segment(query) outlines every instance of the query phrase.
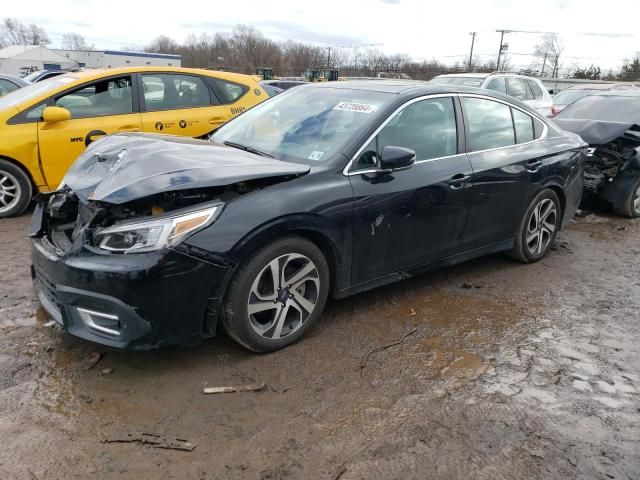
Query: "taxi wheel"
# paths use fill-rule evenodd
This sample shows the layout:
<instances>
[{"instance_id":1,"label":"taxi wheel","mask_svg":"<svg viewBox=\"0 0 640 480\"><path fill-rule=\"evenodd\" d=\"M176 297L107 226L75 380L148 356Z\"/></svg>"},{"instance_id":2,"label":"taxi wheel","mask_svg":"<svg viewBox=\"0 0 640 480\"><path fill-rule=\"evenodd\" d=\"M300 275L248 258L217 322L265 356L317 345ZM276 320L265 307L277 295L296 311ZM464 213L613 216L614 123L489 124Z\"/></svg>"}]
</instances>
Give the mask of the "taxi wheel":
<instances>
[{"instance_id":1,"label":"taxi wheel","mask_svg":"<svg viewBox=\"0 0 640 480\"><path fill-rule=\"evenodd\" d=\"M25 210L29 204L32 196L32 185L30 179L22 169L8 161L0 159L0 218L17 216Z\"/></svg>"}]
</instances>

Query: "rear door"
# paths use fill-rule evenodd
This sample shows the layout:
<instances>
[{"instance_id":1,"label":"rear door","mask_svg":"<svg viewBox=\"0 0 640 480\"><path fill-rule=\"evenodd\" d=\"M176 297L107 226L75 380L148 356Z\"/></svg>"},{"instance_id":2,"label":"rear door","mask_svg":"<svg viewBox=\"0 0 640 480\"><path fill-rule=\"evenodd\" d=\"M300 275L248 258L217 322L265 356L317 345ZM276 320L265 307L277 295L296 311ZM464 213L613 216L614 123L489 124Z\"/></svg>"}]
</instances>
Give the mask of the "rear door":
<instances>
[{"instance_id":1,"label":"rear door","mask_svg":"<svg viewBox=\"0 0 640 480\"><path fill-rule=\"evenodd\" d=\"M354 193L354 234L352 278L357 283L439 259L456 253L469 210L467 180L471 174L470 163L461 146L458 131L462 132L462 120L455 106L457 101L452 95L413 101L391 116L377 134L357 155L348 173ZM385 146L398 146L413 149L416 153L416 163L407 170L384 173L379 171L379 154Z\"/></svg>"},{"instance_id":2,"label":"rear door","mask_svg":"<svg viewBox=\"0 0 640 480\"><path fill-rule=\"evenodd\" d=\"M228 108L220 103L217 97L207 85L204 79L200 75L162 72L164 73L145 73L139 74L139 83L141 95L141 114L143 131L148 132L181 135L192 137L204 136L217 128L228 120L231 116Z\"/></svg>"},{"instance_id":3,"label":"rear door","mask_svg":"<svg viewBox=\"0 0 640 480\"><path fill-rule=\"evenodd\" d=\"M66 108L71 114L71 120L53 123L38 121L38 140L41 166L49 188L56 188L72 163L92 141L106 135L119 132L141 130L141 121L135 97L131 75L123 75L90 82L74 89L57 95L49 101L50 105ZM41 112L45 104L37 106L34 112Z\"/></svg>"},{"instance_id":4,"label":"rear door","mask_svg":"<svg viewBox=\"0 0 640 480\"><path fill-rule=\"evenodd\" d=\"M461 95L467 138L467 154L473 170L471 181L471 207L464 235L465 250L479 248L511 239L533 194L545 177L547 166L547 151L542 142L537 140L544 134L544 125L523 110L495 99L469 95Z\"/></svg>"}]
</instances>

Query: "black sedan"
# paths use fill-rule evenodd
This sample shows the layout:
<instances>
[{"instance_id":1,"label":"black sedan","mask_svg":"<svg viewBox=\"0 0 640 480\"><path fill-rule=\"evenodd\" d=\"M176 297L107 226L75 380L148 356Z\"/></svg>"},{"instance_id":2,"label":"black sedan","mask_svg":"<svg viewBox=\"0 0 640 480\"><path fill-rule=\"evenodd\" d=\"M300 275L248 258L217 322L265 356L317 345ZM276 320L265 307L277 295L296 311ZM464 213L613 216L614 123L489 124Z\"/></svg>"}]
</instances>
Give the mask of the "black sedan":
<instances>
[{"instance_id":1,"label":"black sedan","mask_svg":"<svg viewBox=\"0 0 640 480\"><path fill-rule=\"evenodd\" d=\"M578 100L559 113L553 120L563 129L579 134L590 146L585 169L585 191L588 195L597 197L610 203L615 213L629 218L640 217L640 89L631 89L596 93Z\"/></svg>"},{"instance_id":2,"label":"black sedan","mask_svg":"<svg viewBox=\"0 0 640 480\"><path fill-rule=\"evenodd\" d=\"M221 325L240 344L254 351L271 351L292 344L319 319L328 297L339 298L483 255L504 251L523 263L538 261L548 252L563 224L572 217L581 199L586 145L577 135L564 132L517 100L486 90L395 81L370 81L316 84L294 88L246 112L216 131L210 142L150 134L119 134L95 141L73 165L60 191L40 195L28 233L32 238L33 277L39 300L52 317L73 335L119 348L145 349L172 344L188 344L213 335Z\"/></svg>"}]
</instances>

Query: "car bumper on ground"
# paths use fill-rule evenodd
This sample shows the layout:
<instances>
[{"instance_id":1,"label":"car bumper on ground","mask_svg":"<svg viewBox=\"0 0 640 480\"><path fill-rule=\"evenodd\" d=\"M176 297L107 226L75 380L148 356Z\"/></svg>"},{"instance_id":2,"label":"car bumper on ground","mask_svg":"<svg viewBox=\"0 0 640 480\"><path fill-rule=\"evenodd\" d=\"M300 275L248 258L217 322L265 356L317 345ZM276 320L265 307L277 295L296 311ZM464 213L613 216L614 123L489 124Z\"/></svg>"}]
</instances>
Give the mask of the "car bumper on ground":
<instances>
[{"instance_id":1,"label":"car bumper on ground","mask_svg":"<svg viewBox=\"0 0 640 480\"><path fill-rule=\"evenodd\" d=\"M53 319L72 335L107 346L124 349L144 350L167 345L191 345L214 333L219 303L230 272L230 267L171 250L141 254L119 255L98 255L87 250L59 257L45 238L33 238L32 243L32 276L36 293L41 304Z\"/></svg>"}]
</instances>

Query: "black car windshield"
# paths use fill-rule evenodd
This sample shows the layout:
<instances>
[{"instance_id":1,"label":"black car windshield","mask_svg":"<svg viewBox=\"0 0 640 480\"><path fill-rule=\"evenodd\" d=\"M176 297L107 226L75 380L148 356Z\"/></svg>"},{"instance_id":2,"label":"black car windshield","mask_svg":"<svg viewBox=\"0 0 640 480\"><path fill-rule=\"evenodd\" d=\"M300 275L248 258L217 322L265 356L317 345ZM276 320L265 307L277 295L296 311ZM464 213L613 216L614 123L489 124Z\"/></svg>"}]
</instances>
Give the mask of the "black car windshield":
<instances>
[{"instance_id":1,"label":"black car windshield","mask_svg":"<svg viewBox=\"0 0 640 480\"><path fill-rule=\"evenodd\" d=\"M303 162L309 164L325 161L337 152L359 129L372 120L376 113L395 96L389 93L361 90L312 86L304 86L288 90L258 105L222 127L212 136L212 140L219 143L225 143L265 153L276 158Z\"/></svg>"},{"instance_id":2,"label":"black car windshield","mask_svg":"<svg viewBox=\"0 0 640 480\"><path fill-rule=\"evenodd\" d=\"M568 105L583 97L589 95L595 91L591 90L582 90L576 89L574 90L568 89L556 94L553 98L553 103L556 105Z\"/></svg>"},{"instance_id":3,"label":"black car windshield","mask_svg":"<svg viewBox=\"0 0 640 480\"><path fill-rule=\"evenodd\" d=\"M455 76L456 77L436 77L430 82L435 83L452 85L456 85L471 86L478 87L482 85L484 78Z\"/></svg>"},{"instance_id":4,"label":"black car windshield","mask_svg":"<svg viewBox=\"0 0 640 480\"><path fill-rule=\"evenodd\" d=\"M619 96L597 95L590 95L578 100L560 112L555 118L562 119L582 119L608 121L626 123L636 123L640 124L640 96Z\"/></svg>"}]
</instances>

